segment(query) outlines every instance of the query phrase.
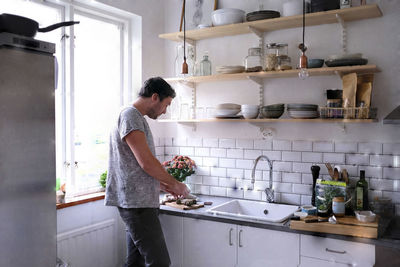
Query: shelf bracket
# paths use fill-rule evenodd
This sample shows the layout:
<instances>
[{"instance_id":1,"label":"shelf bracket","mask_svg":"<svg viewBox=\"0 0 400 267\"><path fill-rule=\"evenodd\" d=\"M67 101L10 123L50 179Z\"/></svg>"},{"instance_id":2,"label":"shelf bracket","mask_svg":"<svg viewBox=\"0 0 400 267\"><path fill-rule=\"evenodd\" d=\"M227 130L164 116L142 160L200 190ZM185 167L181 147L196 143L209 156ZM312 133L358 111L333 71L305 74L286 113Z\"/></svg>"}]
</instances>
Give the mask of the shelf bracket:
<instances>
[{"instance_id":1,"label":"shelf bracket","mask_svg":"<svg viewBox=\"0 0 400 267\"><path fill-rule=\"evenodd\" d=\"M192 132L196 132L197 130L197 123L195 122L179 122L177 123L185 126L191 127L192 131Z\"/></svg>"},{"instance_id":2,"label":"shelf bracket","mask_svg":"<svg viewBox=\"0 0 400 267\"><path fill-rule=\"evenodd\" d=\"M249 76L247 76L248 79L256 83L260 86L263 86L263 79L259 77Z\"/></svg>"},{"instance_id":3,"label":"shelf bracket","mask_svg":"<svg viewBox=\"0 0 400 267\"><path fill-rule=\"evenodd\" d=\"M181 84L181 85L189 87L193 89L194 87L195 89L195 84L194 82L190 82L185 80L180 80L177 82Z\"/></svg>"},{"instance_id":4,"label":"shelf bracket","mask_svg":"<svg viewBox=\"0 0 400 267\"><path fill-rule=\"evenodd\" d=\"M262 106L263 106L264 100L264 86L263 79L259 77L247 76L248 79L254 82L259 85L259 105Z\"/></svg>"},{"instance_id":5,"label":"shelf bracket","mask_svg":"<svg viewBox=\"0 0 400 267\"><path fill-rule=\"evenodd\" d=\"M252 26L248 26L248 29L260 38L263 38L264 32Z\"/></svg>"},{"instance_id":6,"label":"shelf bracket","mask_svg":"<svg viewBox=\"0 0 400 267\"><path fill-rule=\"evenodd\" d=\"M191 45L194 46L196 46L196 41L192 39L190 39L186 37L186 42ZM179 35L178 37L183 43L184 39L183 35Z\"/></svg>"},{"instance_id":7,"label":"shelf bracket","mask_svg":"<svg viewBox=\"0 0 400 267\"><path fill-rule=\"evenodd\" d=\"M347 52L347 30L345 22L342 17L338 14L336 14L336 18L337 18L339 24L340 24L342 31L342 50L343 54L346 54Z\"/></svg>"},{"instance_id":8,"label":"shelf bracket","mask_svg":"<svg viewBox=\"0 0 400 267\"><path fill-rule=\"evenodd\" d=\"M339 71L335 70L337 71L334 71L335 74L341 77L343 77L344 73L343 75L343 72Z\"/></svg>"}]
</instances>

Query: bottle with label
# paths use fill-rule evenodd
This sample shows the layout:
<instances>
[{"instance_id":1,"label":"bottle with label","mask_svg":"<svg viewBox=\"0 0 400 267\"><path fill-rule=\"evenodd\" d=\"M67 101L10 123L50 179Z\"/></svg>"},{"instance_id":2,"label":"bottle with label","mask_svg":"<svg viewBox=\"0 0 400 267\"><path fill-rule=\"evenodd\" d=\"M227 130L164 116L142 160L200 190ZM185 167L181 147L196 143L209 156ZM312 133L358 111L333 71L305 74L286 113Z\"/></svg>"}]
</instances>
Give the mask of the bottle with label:
<instances>
[{"instance_id":1,"label":"bottle with label","mask_svg":"<svg viewBox=\"0 0 400 267\"><path fill-rule=\"evenodd\" d=\"M365 172L364 170L360 170L360 178L358 182L357 181L355 191L356 201L356 205L355 209L358 210L367 210L369 209L368 200L368 183L365 179Z\"/></svg>"}]
</instances>

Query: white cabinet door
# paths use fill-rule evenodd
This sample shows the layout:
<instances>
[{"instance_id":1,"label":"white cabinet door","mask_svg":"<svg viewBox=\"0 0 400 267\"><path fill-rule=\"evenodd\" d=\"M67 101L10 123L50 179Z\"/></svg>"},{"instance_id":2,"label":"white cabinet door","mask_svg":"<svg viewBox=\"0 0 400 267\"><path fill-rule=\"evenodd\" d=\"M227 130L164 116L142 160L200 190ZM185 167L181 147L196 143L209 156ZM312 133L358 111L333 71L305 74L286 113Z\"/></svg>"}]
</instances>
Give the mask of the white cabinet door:
<instances>
[{"instance_id":1,"label":"white cabinet door","mask_svg":"<svg viewBox=\"0 0 400 267\"><path fill-rule=\"evenodd\" d=\"M233 267L236 263L236 236L237 226L232 224L188 218L184 218L184 222L183 226L184 230L183 255L183 266L188 267Z\"/></svg>"},{"instance_id":2,"label":"white cabinet door","mask_svg":"<svg viewBox=\"0 0 400 267\"><path fill-rule=\"evenodd\" d=\"M183 217L163 214L160 214L159 217L162 227L167 246L171 261L171 267L183 267Z\"/></svg>"},{"instance_id":3,"label":"white cabinet door","mask_svg":"<svg viewBox=\"0 0 400 267\"><path fill-rule=\"evenodd\" d=\"M348 264L338 263L331 261L327 261L313 258L305 257L301 256L300 261L300 266L298 267L349 267L354 265Z\"/></svg>"},{"instance_id":4,"label":"white cabinet door","mask_svg":"<svg viewBox=\"0 0 400 267\"><path fill-rule=\"evenodd\" d=\"M284 267L296 267L299 263L299 235L297 234L283 232L244 226L238 226L238 266L241 267L270 267L268 266L277 267L281 266Z\"/></svg>"}]
</instances>

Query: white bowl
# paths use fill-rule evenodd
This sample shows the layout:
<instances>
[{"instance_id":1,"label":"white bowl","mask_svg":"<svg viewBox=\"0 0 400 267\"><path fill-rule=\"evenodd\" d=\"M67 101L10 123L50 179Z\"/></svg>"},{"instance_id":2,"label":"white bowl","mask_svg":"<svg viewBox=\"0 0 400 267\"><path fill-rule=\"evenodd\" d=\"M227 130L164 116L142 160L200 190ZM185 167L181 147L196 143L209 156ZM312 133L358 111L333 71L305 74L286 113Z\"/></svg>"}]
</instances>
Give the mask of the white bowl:
<instances>
[{"instance_id":1,"label":"white bowl","mask_svg":"<svg viewBox=\"0 0 400 267\"><path fill-rule=\"evenodd\" d=\"M219 104L215 107L218 109L240 109L241 107L240 105L232 103L223 103Z\"/></svg>"},{"instance_id":2,"label":"white bowl","mask_svg":"<svg viewBox=\"0 0 400 267\"><path fill-rule=\"evenodd\" d=\"M215 26L225 25L229 24L240 23L244 21L244 17L245 13L243 10L231 8L227 8L223 9L218 9L214 11L211 13L212 23Z\"/></svg>"},{"instance_id":3,"label":"white bowl","mask_svg":"<svg viewBox=\"0 0 400 267\"><path fill-rule=\"evenodd\" d=\"M299 0L294 0L287 2L283 3L283 16L291 16L298 15L303 13L303 1Z\"/></svg>"},{"instance_id":4,"label":"white bowl","mask_svg":"<svg viewBox=\"0 0 400 267\"><path fill-rule=\"evenodd\" d=\"M252 110L257 109L257 110L259 109L259 105L244 104L240 106L242 107L241 108L242 110L247 109L254 109Z\"/></svg>"},{"instance_id":5,"label":"white bowl","mask_svg":"<svg viewBox=\"0 0 400 267\"><path fill-rule=\"evenodd\" d=\"M233 116L240 112L240 109L215 109L215 112L214 112L216 116Z\"/></svg>"},{"instance_id":6,"label":"white bowl","mask_svg":"<svg viewBox=\"0 0 400 267\"><path fill-rule=\"evenodd\" d=\"M357 220L364 222L374 222L376 218L376 214L370 211L355 211L356 216Z\"/></svg>"},{"instance_id":7,"label":"white bowl","mask_svg":"<svg viewBox=\"0 0 400 267\"><path fill-rule=\"evenodd\" d=\"M241 112L244 118L248 119L252 119L257 118L259 113L258 110L256 111L243 111Z\"/></svg>"}]
</instances>

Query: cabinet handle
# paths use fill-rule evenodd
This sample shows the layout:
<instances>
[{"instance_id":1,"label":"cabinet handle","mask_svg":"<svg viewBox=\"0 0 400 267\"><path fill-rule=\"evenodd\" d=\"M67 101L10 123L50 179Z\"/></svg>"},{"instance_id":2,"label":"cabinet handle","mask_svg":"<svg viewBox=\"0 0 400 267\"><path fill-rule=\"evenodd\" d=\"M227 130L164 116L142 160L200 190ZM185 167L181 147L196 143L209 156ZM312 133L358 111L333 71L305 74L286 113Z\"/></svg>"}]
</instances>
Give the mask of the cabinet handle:
<instances>
[{"instance_id":1,"label":"cabinet handle","mask_svg":"<svg viewBox=\"0 0 400 267\"><path fill-rule=\"evenodd\" d=\"M241 234L243 231L244 230L240 230L239 233L239 247L243 247L241 238Z\"/></svg>"},{"instance_id":2,"label":"cabinet handle","mask_svg":"<svg viewBox=\"0 0 400 267\"><path fill-rule=\"evenodd\" d=\"M232 246L233 245L232 240L232 234L233 228L230 228L229 233L229 245Z\"/></svg>"},{"instance_id":3,"label":"cabinet handle","mask_svg":"<svg viewBox=\"0 0 400 267\"><path fill-rule=\"evenodd\" d=\"M326 252L328 252L340 254L344 254L347 252L345 251L340 251L332 250L328 248L326 248Z\"/></svg>"}]
</instances>

